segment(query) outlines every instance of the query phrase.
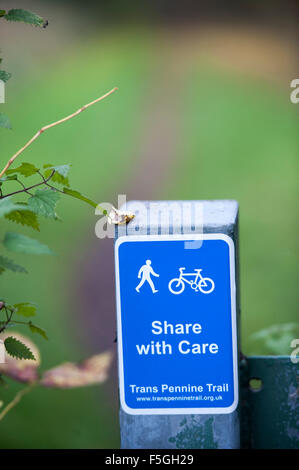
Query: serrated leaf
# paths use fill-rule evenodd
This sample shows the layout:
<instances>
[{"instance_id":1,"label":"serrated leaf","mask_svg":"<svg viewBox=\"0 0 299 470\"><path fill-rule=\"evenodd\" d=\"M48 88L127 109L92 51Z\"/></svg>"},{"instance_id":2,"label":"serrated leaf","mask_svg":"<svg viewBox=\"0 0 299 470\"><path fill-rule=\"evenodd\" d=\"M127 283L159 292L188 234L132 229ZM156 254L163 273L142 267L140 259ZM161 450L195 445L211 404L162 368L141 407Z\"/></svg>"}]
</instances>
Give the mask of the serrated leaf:
<instances>
[{"instance_id":1,"label":"serrated leaf","mask_svg":"<svg viewBox=\"0 0 299 470\"><path fill-rule=\"evenodd\" d=\"M12 336L10 336L4 340L4 343L7 353L11 356L18 359L26 359L35 360L35 358L31 350L23 343Z\"/></svg>"},{"instance_id":2,"label":"serrated leaf","mask_svg":"<svg viewBox=\"0 0 299 470\"><path fill-rule=\"evenodd\" d=\"M46 170L44 173L44 175L47 179L55 169L55 172L51 179L51 181L64 185L68 187L69 187L69 180L67 176L70 169L70 165L66 165L54 166L49 164L45 164L44 167Z\"/></svg>"},{"instance_id":3,"label":"serrated leaf","mask_svg":"<svg viewBox=\"0 0 299 470\"><path fill-rule=\"evenodd\" d=\"M26 177L32 176L32 175L37 173L40 170L34 166L36 165L34 165L30 163L22 162L22 164L18 167L14 169L10 169L6 171L7 176L8 175L16 173L19 173Z\"/></svg>"},{"instance_id":4,"label":"serrated leaf","mask_svg":"<svg viewBox=\"0 0 299 470\"><path fill-rule=\"evenodd\" d=\"M95 208L99 205L87 198L78 192L78 191L70 189L66 187L64 187L63 190L64 193L75 198L83 201Z\"/></svg>"},{"instance_id":5,"label":"serrated leaf","mask_svg":"<svg viewBox=\"0 0 299 470\"><path fill-rule=\"evenodd\" d=\"M38 221L37 214L34 212L30 210L26 209L20 209L18 210L14 210L11 212L5 215L5 219L6 218L11 221L15 222L24 226L25 225L30 227L38 231L40 231L39 223Z\"/></svg>"},{"instance_id":6,"label":"serrated leaf","mask_svg":"<svg viewBox=\"0 0 299 470\"><path fill-rule=\"evenodd\" d=\"M48 340L48 338L46 332L41 328L33 324L31 323L33 322L29 322L29 327L32 333L36 333L40 335L45 339Z\"/></svg>"},{"instance_id":7,"label":"serrated leaf","mask_svg":"<svg viewBox=\"0 0 299 470\"><path fill-rule=\"evenodd\" d=\"M57 217L55 210L56 205L60 197L59 193L51 189L46 189L44 190L37 190L33 196L28 199L28 208L34 212L48 218L52 218L56 219Z\"/></svg>"},{"instance_id":8,"label":"serrated leaf","mask_svg":"<svg viewBox=\"0 0 299 470\"><path fill-rule=\"evenodd\" d=\"M11 73L7 72L3 70L0 70L0 80L4 81L2 82L7 82L11 77Z\"/></svg>"},{"instance_id":9,"label":"serrated leaf","mask_svg":"<svg viewBox=\"0 0 299 470\"><path fill-rule=\"evenodd\" d=\"M43 18L29 11L22 9L12 9L8 11L8 13L4 15L4 17L7 21L22 22L24 23L42 27L44 25L45 21Z\"/></svg>"},{"instance_id":10,"label":"serrated leaf","mask_svg":"<svg viewBox=\"0 0 299 470\"><path fill-rule=\"evenodd\" d=\"M0 255L0 268L6 270L4 269L8 269L14 272L20 272L27 273L27 270L23 267L19 265L14 263L13 261L7 258Z\"/></svg>"},{"instance_id":11,"label":"serrated leaf","mask_svg":"<svg viewBox=\"0 0 299 470\"><path fill-rule=\"evenodd\" d=\"M70 170L70 164L67 164L56 166L50 164L46 164L42 167L48 170L54 170L62 176L66 177L68 174Z\"/></svg>"},{"instance_id":12,"label":"serrated leaf","mask_svg":"<svg viewBox=\"0 0 299 470\"><path fill-rule=\"evenodd\" d=\"M0 199L0 217L5 216L10 213L16 210L18 210L22 208L22 205L12 202L11 198L10 197L6 197L8 198Z\"/></svg>"},{"instance_id":13,"label":"serrated leaf","mask_svg":"<svg viewBox=\"0 0 299 470\"><path fill-rule=\"evenodd\" d=\"M21 315L26 317L30 317L35 316L36 312L36 306L28 302L24 302L22 303L14 304L15 312L16 314Z\"/></svg>"},{"instance_id":14,"label":"serrated leaf","mask_svg":"<svg viewBox=\"0 0 299 470\"><path fill-rule=\"evenodd\" d=\"M0 128L12 129L11 123L8 117L8 116L3 113L0 113Z\"/></svg>"},{"instance_id":15,"label":"serrated leaf","mask_svg":"<svg viewBox=\"0 0 299 470\"><path fill-rule=\"evenodd\" d=\"M54 254L48 247L37 240L31 238L23 235L11 232L7 232L4 239L3 243L6 248L11 251L16 252L30 254Z\"/></svg>"}]
</instances>

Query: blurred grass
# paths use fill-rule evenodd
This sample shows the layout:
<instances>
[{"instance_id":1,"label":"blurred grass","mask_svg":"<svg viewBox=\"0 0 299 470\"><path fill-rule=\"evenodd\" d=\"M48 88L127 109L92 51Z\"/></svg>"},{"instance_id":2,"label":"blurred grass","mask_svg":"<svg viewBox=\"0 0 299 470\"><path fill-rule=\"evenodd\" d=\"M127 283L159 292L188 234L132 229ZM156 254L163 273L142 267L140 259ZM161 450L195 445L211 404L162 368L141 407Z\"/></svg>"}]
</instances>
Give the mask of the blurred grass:
<instances>
[{"instance_id":1,"label":"blurred grass","mask_svg":"<svg viewBox=\"0 0 299 470\"><path fill-rule=\"evenodd\" d=\"M273 87L268 83L238 76L203 63L186 74L181 119L181 130L177 152L181 158L157 195L169 199L201 199L234 198L240 202L242 337L244 354L252 353L249 334L273 324L296 321L296 229L295 225L296 183L295 161L298 148L296 109L289 102L288 93ZM11 119L15 129L10 133L1 133L1 159L8 157L28 140L37 129L68 114L115 86L121 90L105 101L91 108L73 120L42 135L20 159L40 165L48 162L56 164L73 163L70 186L99 201L110 200L112 194L118 194L119 182L128 179L140 148L145 99L158 58L151 54L151 39L142 32L120 36L114 32L105 37L86 41L45 64L36 76L26 76L20 87L18 78L10 84L8 102L4 109ZM64 223L44 221L40 235L8 223L3 224L3 229L18 230L41 239L57 252L56 256L39 258L13 257L21 264L30 268L30 276L4 274L1 280L2 295L14 302L32 300L40 306L36 323L46 328L50 339L48 343L37 337L33 338L42 349L43 367L47 368L68 360L79 360L87 353L76 344L68 298L71 288L68 280L72 273L74 256L92 237L96 219L93 210L81 203L66 197L60 203L58 211ZM66 448L119 447L117 412L111 407L105 386L70 391L34 390L0 425L0 447ZM18 386L14 385L2 393L5 401ZM257 353L267 353L262 345Z\"/></svg>"}]
</instances>

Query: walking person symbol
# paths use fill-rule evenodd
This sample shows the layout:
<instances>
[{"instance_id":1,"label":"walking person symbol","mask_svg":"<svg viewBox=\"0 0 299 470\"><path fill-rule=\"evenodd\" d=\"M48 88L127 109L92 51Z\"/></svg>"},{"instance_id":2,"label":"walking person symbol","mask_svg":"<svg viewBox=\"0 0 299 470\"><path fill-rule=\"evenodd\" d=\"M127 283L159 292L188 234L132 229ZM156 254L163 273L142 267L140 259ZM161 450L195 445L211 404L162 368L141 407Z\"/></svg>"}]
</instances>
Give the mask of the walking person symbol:
<instances>
[{"instance_id":1,"label":"walking person symbol","mask_svg":"<svg viewBox=\"0 0 299 470\"><path fill-rule=\"evenodd\" d=\"M141 278L141 280L137 287L135 288L138 293L143 284L147 281L151 288L153 293L159 292L155 288L154 284L151 278L151 276L159 277L159 274L155 273L152 267L151 266L151 260L146 260L146 264L143 265L140 269L138 274L138 278Z\"/></svg>"}]
</instances>

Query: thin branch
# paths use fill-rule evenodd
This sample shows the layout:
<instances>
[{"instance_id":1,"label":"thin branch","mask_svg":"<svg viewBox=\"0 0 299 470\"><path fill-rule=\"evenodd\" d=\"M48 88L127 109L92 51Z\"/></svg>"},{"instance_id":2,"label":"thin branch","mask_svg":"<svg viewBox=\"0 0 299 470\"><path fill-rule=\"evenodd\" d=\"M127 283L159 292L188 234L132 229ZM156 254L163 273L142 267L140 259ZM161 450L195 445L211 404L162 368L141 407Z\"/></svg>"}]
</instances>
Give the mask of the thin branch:
<instances>
[{"instance_id":1,"label":"thin branch","mask_svg":"<svg viewBox=\"0 0 299 470\"><path fill-rule=\"evenodd\" d=\"M105 94L91 102L85 105L79 109L75 112L68 116L51 124L44 126L20 149L11 157L3 169L0 173L0 179L7 170L12 164L19 155L27 148L45 131L55 126L63 123L71 119L79 114L89 107L104 99L110 95L118 89L117 86Z\"/></svg>"},{"instance_id":2,"label":"thin branch","mask_svg":"<svg viewBox=\"0 0 299 470\"><path fill-rule=\"evenodd\" d=\"M5 195L0 199L3 199L10 196L24 192L28 192L28 190L30 190L34 188L42 185L45 184L47 185L47 181L48 181L51 179L55 172L55 170L53 170L50 176L46 179L43 178L43 181L39 183L37 183L31 186L26 188L25 186L23 190L16 191ZM53 187L51 188L57 190L57 188Z\"/></svg>"},{"instance_id":3,"label":"thin branch","mask_svg":"<svg viewBox=\"0 0 299 470\"><path fill-rule=\"evenodd\" d=\"M15 181L19 183L23 188L24 192L29 193L27 194L32 195L27 189L26 187L21 180L17 179L15 180L11 180L14 181Z\"/></svg>"},{"instance_id":4,"label":"thin branch","mask_svg":"<svg viewBox=\"0 0 299 470\"><path fill-rule=\"evenodd\" d=\"M4 307L6 313L7 321L3 323L5 324L0 328L0 333L2 333L7 327L11 321L14 311L15 310L11 310L10 313L10 315L8 315L6 307Z\"/></svg>"},{"instance_id":5,"label":"thin branch","mask_svg":"<svg viewBox=\"0 0 299 470\"><path fill-rule=\"evenodd\" d=\"M65 195L64 191L63 191L56 187L49 184L48 181L51 179L55 172L55 169L54 171L50 177L46 179L40 171L38 171L38 174L42 177L43 181L44 184L50 188L61 193Z\"/></svg>"},{"instance_id":6,"label":"thin branch","mask_svg":"<svg viewBox=\"0 0 299 470\"><path fill-rule=\"evenodd\" d=\"M30 195L32 195L27 189L25 185L24 185L22 181L17 178L12 180L6 180L9 181L14 181L20 184L23 188L24 189L17 192L26 192ZM0 199L4 199L4 198L12 195L16 193L15 192L7 194L8 195L3 195L3 192L1 188L0 195Z\"/></svg>"},{"instance_id":7,"label":"thin branch","mask_svg":"<svg viewBox=\"0 0 299 470\"><path fill-rule=\"evenodd\" d=\"M4 408L0 414L0 421L4 418L9 411L17 405L25 394L29 393L36 384L34 383L33 383L19 391L11 402Z\"/></svg>"}]
</instances>

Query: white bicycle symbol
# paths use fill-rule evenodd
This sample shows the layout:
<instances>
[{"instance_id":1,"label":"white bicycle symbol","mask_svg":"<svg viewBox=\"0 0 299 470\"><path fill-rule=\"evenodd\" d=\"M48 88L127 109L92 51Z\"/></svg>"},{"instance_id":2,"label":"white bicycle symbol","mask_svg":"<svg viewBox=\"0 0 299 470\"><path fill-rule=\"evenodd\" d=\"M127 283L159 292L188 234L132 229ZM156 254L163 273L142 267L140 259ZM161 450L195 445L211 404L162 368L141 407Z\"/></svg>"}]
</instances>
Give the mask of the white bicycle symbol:
<instances>
[{"instance_id":1,"label":"white bicycle symbol","mask_svg":"<svg viewBox=\"0 0 299 470\"><path fill-rule=\"evenodd\" d=\"M201 273L202 269L195 269L193 273L184 273L185 267L179 268L180 276L171 280L168 285L169 290L174 294L180 294L184 291L185 287L185 283L189 284L196 292L200 291L205 294L209 294L214 290L215 286L214 281L207 277L202 277ZM193 279L186 279L187 275L189 277L193 276Z\"/></svg>"}]
</instances>

